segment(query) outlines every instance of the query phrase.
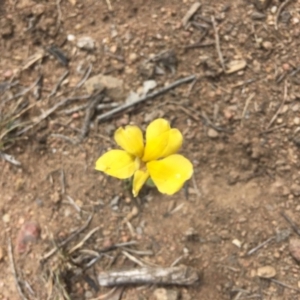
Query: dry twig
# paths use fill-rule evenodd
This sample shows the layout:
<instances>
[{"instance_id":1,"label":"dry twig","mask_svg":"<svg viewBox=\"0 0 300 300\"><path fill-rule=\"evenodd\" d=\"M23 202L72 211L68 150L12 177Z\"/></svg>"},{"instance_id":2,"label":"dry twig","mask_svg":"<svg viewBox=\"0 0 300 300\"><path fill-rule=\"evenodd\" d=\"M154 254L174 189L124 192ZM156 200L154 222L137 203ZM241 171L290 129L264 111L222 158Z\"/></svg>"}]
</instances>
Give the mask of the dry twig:
<instances>
[{"instance_id":1,"label":"dry twig","mask_svg":"<svg viewBox=\"0 0 300 300\"><path fill-rule=\"evenodd\" d=\"M92 69L92 64L90 64L85 73L83 77L80 81L80 82L77 83L76 88L80 88L85 82L87 80L91 73L93 68Z\"/></svg>"},{"instance_id":2,"label":"dry twig","mask_svg":"<svg viewBox=\"0 0 300 300\"><path fill-rule=\"evenodd\" d=\"M3 104L7 103L7 102L20 97L23 96L31 90L38 84L40 80L42 75L40 75L37 79L32 85L27 88L26 88L22 91L18 93L3 101Z\"/></svg>"},{"instance_id":3,"label":"dry twig","mask_svg":"<svg viewBox=\"0 0 300 300\"><path fill-rule=\"evenodd\" d=\"M11 238L9 236L8 241L8 252L10 263L11 268L13 275L15 281L16 287L20 296L22 299L23 300L28 300L26 296L24 294L20 285L17 272L15 266L14 258L13 254Z\"/></svg>"},{"instance_id":4,"label":"dry twig","mask_svg":"<svg viewBox=\"0 0 300 300\"><path fill-rule=\"evenodd\" d=\"M181 285L185 286L192 285L199 281L200 276L196 269L189 267L181 265L182 266L164 268L160 267L147 267L137 268L125 270L114 270L103 272L98 275L98 281L100 286L116 286L121 285L144 284L149 284L172 285Z\"/></svg>"},{"instance_id":5,"label":"dry twig","mask_svg":"<svg viewBox=\"0 0 300 300\"><path fill-rule=\"evenodd\" d=\"M56 247L51 250L43 256L42 257L40 260L41 263L43 263L53 255L60 249L70 242L72 240L78 235L86 229L89 225L93 217L93 215L90 215L88 219L84 225L78 229L62 242Z\"/></svg>"},{"instance_id":6,"label":"dry twig","mask_svg":"<svg viewBox=\"0 0 300 300\"><path fill-rule=\"evenodd\" d=\"M59 79L57 83L49 95L49 97L51 97L55 95L60 87L65 78L69 75L69 71L66 71Z\"/></svg>"},{"instance_id":7,"label":"dry twig","mask_svg":"<svg viewBox=\"0 0 300 300\"><path fill-rule=\"evenodd\" d=\"M254 248L248 251L247 254L249 256L251 255L260 249L267 244L275 239L275 236L273 236L271 237L265 241Z\"/></svg>"},{"instance_id":8,"label":"dry twig","mask_svg":"<svg viewBox=\"0 0 300 300\"><path fill-rule=\"evenodd\" d=\"M247 111L247 109L252 99L254 98L255 94L256 93L253 93L246 99L244 108L242 113L241 120L241 125L242 123L244 118Z\"/></svg>"},{"instance_id":9,"label":"dry twig","mask_svg":"<svg viewBox=\"0 0 300 300\"><path fill-rule=\"evenodd\" d=\"M225 65L223 56L221 50L220 46L220 42L217 26L214 18L212 15L211 20L214 30L215 36L215 40L216 48L221 65L224 72L225 72Z\"/></svg>"},{"instance_id":10,"label":"dry twig","mask_svg":"<svg viewBox=\"0 0 300 300\"><path fill-rule=\"evenodd\" d=\"M51 108L46 111L36 118L33 123L29 125L22 130L18 132L18 135L20 135L26 132L38 124L49 116L55 111L62 106L66 105L71 102L73 101L87 99L91 97L90 95L86 95L82 96L78 96L64 99L59 102Z\"/></svg>"},{"instance_id":11,"label":"dry twig","mask_svg":"<svg viewBox=\"0 0 300 300\"><path fill-rule=\"evenodd\" d=\"M82 247L87 240L96 232L100 229L100 227L96 227L90 231L80 242L67 252L69 253L67 254L71 254L78 249Z\"/></svg>"},{"instance_id":12,"label":"dry twig","mask_svg":"<svg viewBox=\"0 0 300 300\"><path fill-rule=\"evenodd\" d=\"M97 106L102 99L103 101L104 96L101 91L100 94L96 95L89 105L88 106L86 110L86 113L81 130L81 131L78 137L78 143L79 143L85 138L88 133L90 125L91 120L95 112Z\"/></svg>"},{"instance_id":13,"label":"dry twig","mask_svg":"<svg viewBox=\"0 0 300 300\"><path fill-rule=\"evenodd\" d=\"M281 213L280 213L283 218L290 224L292 228L295 232L296 233L300 236L300 229L298 227L291 218L282 211Z\"/></svg>"},{"instance_id":14,"label":"dry twig","mask_svg":"<svg viewBox=\"0 0 300 300\"><path fill-rule=\"evenodd\" d=\"M284 92L282 102L280 106L273 117L272 118L266 128L267 129L269 129L274 122L278 116L282 109L285 104L287 97L287 81L285 81L284 84Z\"/></svg>"},{"instance_id":15,"label":"dry twig","mask_svg":"<svg viewBox=\"0 0 300 300\"><path fill-rule=\"evenodd\" d=\"M274 283L282 286L283 287L296 291L299 293L300 293L300 289L296 288L293 287L282 282L272 278L269 278L270 281Z\"/></svg>"},{"instance_id":16,"label":"dry twig","mask_svg":"<svg viewBox=\"0 0 300 300\"><path fill-rule=\"evenodd\" d=\"M275 18L275 29L278 30L278 22L280 15L282 11L288 4L292 2L292 0L287 0L283 2L282 2L279 7Z\"/></svg>"},{"instance_id":17,"label":"dry twig","mask_svg":"<svg viewBox=\"0 0 300 300\"><path fill-rule=\"evenodd\" d=\"M192 75L178 80L167 86L157 91L150 94L148 94L133 102L122 105L110 111L100 115L97 118L97 122L99 122L109 118L117 113L118 113L138 104L146 101L147 100L154 98L182 84L190 82L196 79L196 75Z\"/></svg>"}]
</instances>

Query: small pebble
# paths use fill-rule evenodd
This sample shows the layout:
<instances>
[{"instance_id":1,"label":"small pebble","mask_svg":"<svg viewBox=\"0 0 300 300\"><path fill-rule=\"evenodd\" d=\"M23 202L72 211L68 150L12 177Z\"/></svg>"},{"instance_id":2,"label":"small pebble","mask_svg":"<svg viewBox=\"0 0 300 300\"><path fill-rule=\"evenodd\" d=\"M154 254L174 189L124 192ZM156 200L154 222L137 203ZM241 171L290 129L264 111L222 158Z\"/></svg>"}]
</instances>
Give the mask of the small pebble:
<instances>
[{"instance_id":1,"label":"small pebble","mask_svg":"<svg viewBox=\"0 0 300 300\"><path fill-rule=\"evenodd\" d=\"M207 132L208 137L213 138L217 138L219 134L218 133L215 129L211 128L209 128Z\"/></svg>"},{"instance_id":2,"label":"small pebble","mask_svg":"<svg viewBox=\"0 0 300 300\"><path fill-rule=\"evenodd\" d=\"M110 203L111 207L117 206L118 205L120 200L120 196L115 196L111 201Z\"/></svg>"},{"instance_id":3,"label":"small pebble","mask_svg":"<svg viewBox=\"0 0 300 300\"><path fill-rule=\"evenodd\" d=\"M130 53L129 58L130 62L132 62L133 63L137 61L138 57L139 56L135 53Z\"/></svg>"},{"instance_id":4,"label":"small pebble","mask_svg":"<svg viewBox=\"0 0 300 300\"><path fill-rule=\"evenodd\" d=\"M300 123L300 118L299 117L295 117L293 121L294 125L299 125Z\"/></svg>"},{"instance_id":5,"label":"small pebble","mask_svg":"<svg viewBox=\"0 0 300 300\"><path fill-rule=\"evenodd\" d=\"M68 34L67 36L67 40L71 42L72 42L76 39L75 35L71 34Z\"/></svg>"},{"instance_id":6,"label":"small pebble","mask_svg":"<svg viewBox=\"0 0 300 300\"><path fill-rule=\"evenodd\" d=\"M238 247L239 248L241 248L242 244L241 241L237 240L239 239L234 239L232 242L232 244Z\"/></svg>"},{"instance_id":7,"label":"small pebble","mask_svg":"<svg viewBox=\"0 0 300 300\"><path fill-rule=\"evenodd\" d=\"M10 70L6 70L3 74L4 77L7 78L8 78L12 77L13 73L13 71L9 69Z\"/></svg>"},{"instance_id":8,"label":"small pebble","mask_svg":"<svg viewBox=\"0 0 300 300\"><path fill-rule=\"evenodd\" d=\"M35 222L27 222L25 223L24 223L19 232L16 241L16 249L18 253L22 253L26 251L26 247L29 242L36 242L40 236L41 232L40 226Z\"/></svg>"},{"instance_id":9,"label":"small pebble","mask_svg":"<svg viewBox=\"0 0 300 300\"><path fill-rule=\"evenodd\" d=\"M2 218L3 222L8 223L10 220L10 215L8 214L4 214Z\"/></svg>"},{"instance_id":10,"label":"small pebble","mask_svg":"<svg viewBox=\"0 0 300 300\"><path fill-rule=\"evenodd\" d=\"M257 269L257 276L263 278L272 278L276 276L276 271L274 267L270 266L264 266Z\"/></svg>"},{"instance_id":11,"label":"small pebble","mask_svg":"<svg viewBox=\"0 0 300 300\"><path fill-rule=\"evenodd\" d=\"M273 47L272 43L268 41L264 41L262 44L263 48L267 50L271 50Z\"/></svg>"},{"instance_id":12,"label":"small pebble","mask_svg":"<svg viewBox=\"0 0 300 300\"><path fill-rule=\"evenodd\" d=\"M272 6L271 11L272 14L275 14L277 11L277 6Z\"/></svg>"},{"instance_id":13,"label":"small pebble","mask_svg":"<svg viewBox=\"0 0 300 300\"><path fill-rule=\"evenodd\" d=\"M90 37L82 37L78 39L77 44L76 44L78 48L85 50L92 51L90 50L94 50L95 46L95 41Z\"/></svg>"}]
</instances>

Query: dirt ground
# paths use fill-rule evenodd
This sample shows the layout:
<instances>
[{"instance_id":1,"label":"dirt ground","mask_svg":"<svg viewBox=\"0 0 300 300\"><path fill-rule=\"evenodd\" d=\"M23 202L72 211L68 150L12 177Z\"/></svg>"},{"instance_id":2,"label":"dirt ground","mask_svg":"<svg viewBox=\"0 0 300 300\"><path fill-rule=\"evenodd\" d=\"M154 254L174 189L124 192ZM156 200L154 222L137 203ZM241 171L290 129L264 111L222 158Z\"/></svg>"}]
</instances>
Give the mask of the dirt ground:
<instances>
[{"instance_id":1,"label":"dirt ground","mask_svg":"<svg viewBox=\"0 0 300 300\"><path fill-rule=\"evenodd\" d=\"M95 299L150 300L227 299L300 299L299 241L297 235L300 212L300 165L299 160L300 132L300 59L299 55L300 19L300 1L203 0L200 7L184 24L183 19L194 2L186 0L97 0L41 0L5 0L0 2L0 89L0 149L4 159L0 159L0 204L1 224L0 247L0 299ZM185 140L182 152L194 165L194 176L182 190L173 196L160 195L154 188L146 188L135 200L124 182L94 171L95 161L105 151L116 146L113 139L114 129L132 122L144 128L157 117L164 117L183 133ZM100 272L146 266L169 267L174 264L195 268L201 275L200 282L191 286L146 284L115 289L98 286L97 277ZM156 90L192 74L197 78L97 123L96 116L112 109L111 103L123 104L130 91L140 91L144 81L151 79L157 82ZM91 97L77 98L88 94L85 85L75 87L79 82L98 74L104 74L123 80L124 88L119 96L106 95L104 108L98 108L88 119ZM80 49L77 42L83 37L89 37L89 49ZM22 164L16 167L3 153L11 155ZM60 100L75 98L59 106ZM58 250L44 260L51 249ZM157 288L162 288L166 296L159 294ZM69 110L84 105L80 111ZM79 143L74 142L78 136L82 137ZM62 245L73 234L73 239ZM98 261L88 266L95 257Z\"/></svg>"}]
</instances>

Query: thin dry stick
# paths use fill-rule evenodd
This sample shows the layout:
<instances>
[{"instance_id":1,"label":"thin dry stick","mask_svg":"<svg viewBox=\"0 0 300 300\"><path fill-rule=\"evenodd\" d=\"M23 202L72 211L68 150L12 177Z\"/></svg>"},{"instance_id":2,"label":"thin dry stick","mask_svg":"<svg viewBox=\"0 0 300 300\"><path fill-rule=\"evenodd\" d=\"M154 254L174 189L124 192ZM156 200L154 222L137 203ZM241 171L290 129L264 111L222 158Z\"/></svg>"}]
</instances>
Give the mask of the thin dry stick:
<instances>
[{"instance_id":1,"label":"thin dry stick","mask_svg":"<svg viewBox=\"0 0 300 300\"><path fill-rule=\"evenodd\" d=\"M52 137L57 138L65 140L71 144L76 145L77 143L77 141L76 140L64 135L60 134L55 134L53 133L49 135Z\"/></svg>"},{"instance_id":2,"label":"thin dry stick","mask_svg":"<svg viewBox=\"0 0 300 300\"><path fill-rule=\"evenodd\" d=\"M192 180L194 188L194 189L196 193L199 198L201 197L201 192L200 192L198 187L197 184L195 177L195 175L192 176Z\"/></svg>"},{"instance_id":3,"label":"thin dry stick","mask_svg":"<svg viewBox=\"0 0 300 300\"><path fill-rule=\"evenodd\" d=\"M276 126L267 130L265 130L259 133L262 134L267 134L272 132L278 129L282 128L286 126L285 122L284 124L282 124L278 126Z\"/></svg>"},{"instance_id":4,"label":"thin dry stick","mask_svg":"<svg viewBox=\"0 0 300 300\"><path fill-rule=\"evenodd\" d=\"M199 78L195 78L190 85L190 86L187 93L186 97L189 97L192 91L192 90L196 83L198 79Z\"/></svg>"},{"instance_id":5,"label":"thin dry stick","mask_svg":"<svg viewBox=\"0 0 300 300\"><path fill-rule=\"evenodd\" d=\"M92 71L92 64L90 64L82 79L80 81L76 86L75 88L79 88L83 85L90 75Z\"/></svg>"},{"instance_id":6,"label":"thin dry stick","mask_svg":"<svg viewBox=\"0 0 300 300\"><path fill-rule=\"evenodd\" d=\"M88 227L93 217L93 214L89 216L89 217L85 224L80 228L78 229L62 242L56 247L51 250L43 256L40 260L41 263L43 263L53 255L61 248L65 246L67 244L83 231Z\"/></svg>"},{"instance_id":7,"label":"thin dry stick","mask_svg":"<svg viewBox=\"0 0 300 300\"><path fill-rule=\"evenodd\" d=\"M265 128L268 129L269 129L274 122L278 116L282 109L285 104L287 96L287 81L285 81L284 84L284 93L281 105L280 106L273 117L272 118L267 127Z\"/></svg>"},{"instance_id":8,"label":"thin dry stick","mask_svg":"<svg viewBox=\"0 0 300 300\"><path fill-rule=\"evenodd\" d=\"M281 213L280 213L283 218L290 224L292 228L295 232L296 233L300 236L300 230L297 225L293 222L291 218L288 216L282 211Z\"/></svg>"},{"instance_id":9,"label":"thin dry stick","mask_svg":"<svg viewBox=\"0 0 300 300\"><path fill-rule=\"evenodd\" d=\"M64 99L59 102L51 108L47 110L47 111L43 113L38 117L36 119L33 123L29 125L19 132L18 131L18 135L20 135L26 132L38 124L45 119L50 115L56 110L60 107L66 105L70 102L77 100L81 100L90 98L92 96L88 95L83 95L85 96L80 96L69 98Z\"/></svg>"},{"instance_id":10,"label":"thin dry stick","mask_svg":"<svg viewBox=\"0 0 300 300\"><path fill-rule=\"evenodd\" d=\"M154 98L182 84L190 82L196 79L196 75L192 75L178 80L167 86L157 91L150 94L148 94L135 101L130 103L126 103L106 113L102 114L97 117L97 121L99 122L112 116L131 107L150 99Z\"/></svg>"},{"instance_id":11,"label":"thin dry stick","mask_svg":"<svg viewBox=\"0 0 300 300\"><path fill-rule=\"evenodd\" d=\"M61 180L62 190L62 194L65 194L66 189L65 188L65 174L63 169L61 169Z\"/></svg>"},{"instance_id":12,"label":"thin dry stick","mask_svg":"<svg viewBox=\"0 0 300 300\"><path fill-rule=\"evenodd\" d=\"M70 250L69 249L68 254L71 254L72 253L83 246L86 241L96 232L100 229L100 227L96 227L90 231L81 241Z\"/></svg>"},{"instance_id":13,"label":"thin dry stick","mask_svg":"<svg viewBox=\"0 0 300 300\"><path fill-rule=\"evenodd\" d=\"M130 260L137 264L138 265L142 267L145 267L145 264L136 258L134 256L123 250L122 252L123 254L124 255Z\"/></svg>"},{"instance_id":14,"label":"thin dry stick","mask_svg":"<svg viewBox=\"0 0 300 300\"><path fill-rule=\"evenodd\" d=\"M214 30L215 36L215 40L216 48L221 65L224 72L225 72L225 65L223 56L221 50L220 46L220 42L217 26L214 18L212 15L211 20Z\"/></svg>"},{"instance_id":15,"label":"thin dry stick","mask_svg":"<svg viewBox=\"0 0 300 300\"><path fill-rule=\"evenodd\" d=\"M4 100L3 104L7 103L7 102L20 97L23 96L35 87L39 82L41 78L41 74L37 79L32 85L27 88L26 88L22 91L13 96L12 96L9 98L5 100Z\"/></svg>"},{"instance_id":16,"label":"thin dry stick","mask_svg":"<svg viewBox=\"0 0 300 300\"><path fill-rule=\"evenodd\" d=\"M96 108L96 107L99 103L104 97L104 96L101 91L101 93L97 95L96 95L94 99L93 98L91 102L87 107L85 116L81 130L81 131L78 137L78 143L79 143L85 138L89 131L90 125L91 120L95 112Z\"/></svg>"},{"instance_id":17,"label":"thin dry stick","mask_svg":"<svg viewBox=\"0 0 300 300\"><path fill-rule=\"evenodd\" d=\"M271 237L265 241L254 248L248 251L247 254L248 255L250 256L251 255L257 251L270 242L275 239L275 236L273 236Z\"/></svg>"},{"instance_id":18,"label":"thin dry stick","mask_svg":"<svg viewBox=\"0 0 300 300\"><path fill-rule=\"evenodd\" d=\"M23 300L28 300L24 294L20 285L17 273L15 266L14 258L13 254L11 238L9 236L8 241L8 252L11 268L14 278L17 289L19 294L22 299Z\"/></svg>"},{"instance_id":19,"label":"thin dry stick","mask_svg":"<svg viewBox=\"0 0 300 300\"><path fill-rule=\"evenodd\" d=\"M106 0L106 1L109 11L112 11L113 10L110 0Z\"/></svg>"},{"instance_id":20,"label":"thin dry stick","mask_svg":"<svg viewBox=\"0 0 300 300\"><path fill-rule=\"evenodd\" d=\"M66 71L59 79L57 83L49 95L49 97L51 97L55 95L60 87L65 78L69 75L69 71Z\"/></svg>"},{"instance_id":21,"label":"thin dry stick","mask_svg":"<svg viewBox=\"0 0 300 300\"><path fill-rule=\"evenodd\" d=\"M296 291L299 293L300 293L300 289L296 288L293 287L282 282L272 278L269 278L270 281L277 284L289 289Z\"/></svg>"},{"instance_id":22,"label":"thin dry stick","mask_svg":"<svg viewBox=\"0 0 300 300\"><path fill-rule=\"evenodd\" d=\"M61 0L57 0L56 3L58 15L57 20L56 30L56 34L58 33L61 22L62 17L62 13L60 5L61 4Z\"/></svg>"},{"instance_id":23,"label":"thin dry stick","mask_svg":"<svg viewBox=\"0 0 300 300\"><path fill-rule=\"evenodd\" d=\"M72 198L68 195L66 196L69 202L75 209L78 213L81 213L81 209L76 203L73 199L74 198Z\"/></svg>"},{"instance_id":24,"label":"thin dry stick","mask_svg":"<svg viewBox=\"0 0 300 300\"><path fill-rule=\"evenodd\" d=\"M244 108L242 113L241 120L241 125L242 123L244 118L249 105L252 99L254 98L255 94L256 93L252 93L246 100Z\"/></svg>"},{"instance_id":25,"label":"thin dry stick","mask_svg":"<svg viewBox=\"0 0 300 300\"><path fill-rule=\"evenodd\" d=\"M291 2L293 1L291 0L287 0L284 2L282 2L278 9L275 19L275 29L278 30L278 21L281 13L284 8Z\"/></svg>"},{"instance_id":26,"label":"thin dry stick","mask_svg":"<svg viewBox=\"0 0 300 300\"><path fill-rule=\"evenodd\" d=\"M124 246L128 246L137 244L137 242L135 241L131 241L129 242L128 242L117 244L112 245L104 248L97 251L98 255L98 256L94 258L85 265L84 270L86 270L92 266L98 261L99 261L103 254L109 252L109 251L113 251L119 248Z\"/></svg>"}]
</instances>

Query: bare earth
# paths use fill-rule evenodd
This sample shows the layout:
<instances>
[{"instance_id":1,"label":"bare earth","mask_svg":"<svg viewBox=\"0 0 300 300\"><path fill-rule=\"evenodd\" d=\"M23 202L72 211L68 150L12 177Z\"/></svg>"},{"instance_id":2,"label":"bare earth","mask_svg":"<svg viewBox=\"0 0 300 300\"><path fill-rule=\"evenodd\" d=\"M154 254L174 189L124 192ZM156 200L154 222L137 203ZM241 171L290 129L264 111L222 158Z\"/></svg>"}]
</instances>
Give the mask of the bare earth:
<instances>
[{"instance_id":1,"label":"bare earth","mask_svg":"<svg viewBox=\"0 0 300 300\"><path fill-rule=\"evenodd\" d=\"M203 0L200 7L183 27L182 20L194 2L186 0L97 0L0 1L0 83L18 81L17 85L0 90L0 143L3 153L12 155L22 166L17 166L0 158L0 207L1 225L0 246L0 299L22 299L16 285L11 255L14 259L20 289L26 299L190 300L195 299L300 299L299 244L296 232L286 217L300 225L300 173L299 169L300 123L300 59L299 55L300 19L300 1L251 1L241 0L231 1ZM116 147L112 135L117 127L132 123L144 128L157 117L166 118L183 133L185 140L181 152L193 162L195 174L185 187L174 196L161 195L154 188L145 188L137 199L132 198L126 183L94 171L95 160L109 148ZM112 106L96 111L88 121L86 134L79 143L71 143L79 136L86 120L87 108L66 115L66 110L89 103L91 98L77 99L60 106L47 116L41 117L63 99L88 95L85 85L75 88L89 68L91 77L98 74L106 74L125 81L121 97L106 97L105 103L123 104L130 91L140 91L144 81L154 79L157 83L156 91L181 78L196 74L197 80L186 83L99 122L94 121L98 115L110 110ZM201 275L200 283L190 286L161 286L167 297L159 295L156 284L126 286L104 297L112 288L98 286L97 275L104 271L133 268L139 265L168 267L175 263L195 268ZM56 248L79 228L85 225L90 215L93 219L84 229L45 261L40 261L50 250ZM53 44L69 58L68 66L47 51ZM43 74L39 101L34 97L40 82L22 95L11 98L35 82ZM95 41L90 50L79 49L76 42L84 36ZM21 134L24 124L6 134L11 125L23 122L34 125ZM108 249L91 268L86 265L103 249ZM16 115L12 122L1 122L13 109ZM69 71L53 95L48 97L67 70ZM120 243L129 243L126 247L107 248ZM12 250L7 246L11 238Z\"/></svg>"}]
</instances>

